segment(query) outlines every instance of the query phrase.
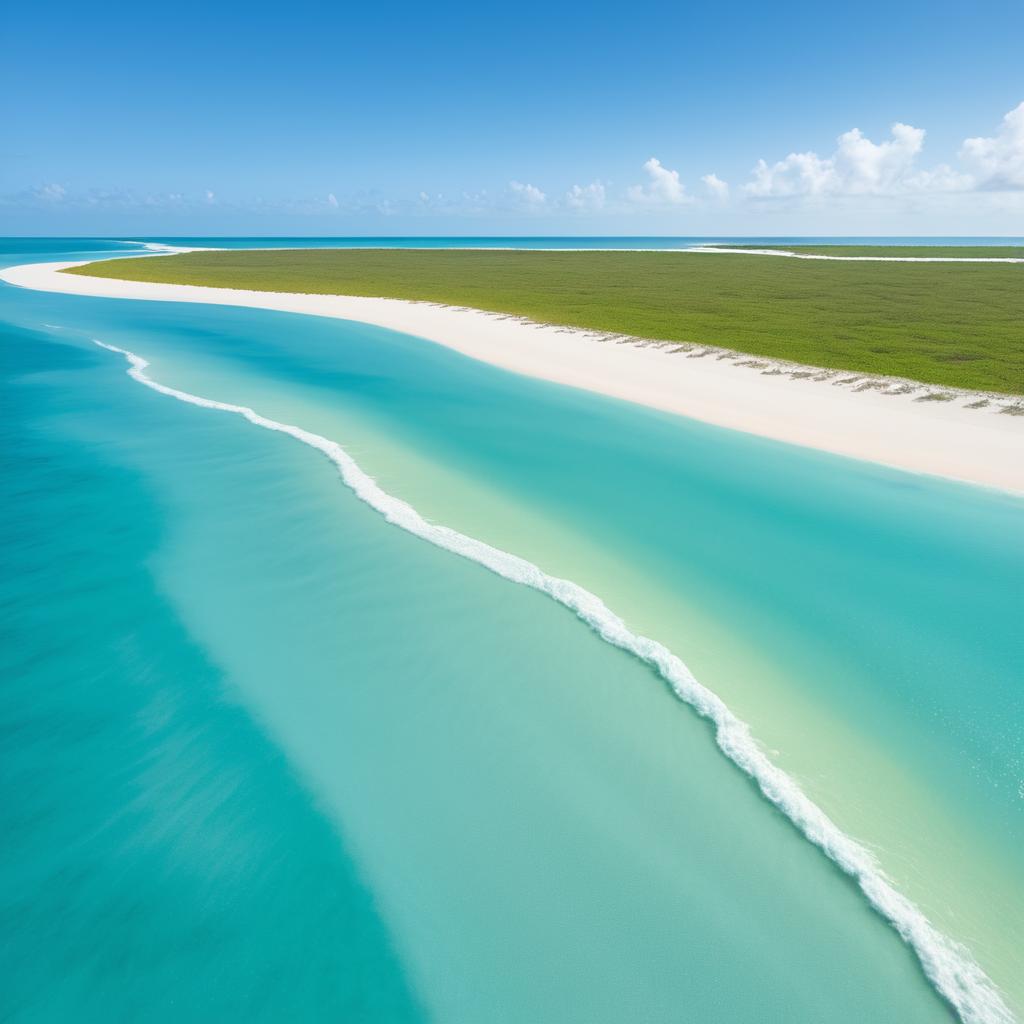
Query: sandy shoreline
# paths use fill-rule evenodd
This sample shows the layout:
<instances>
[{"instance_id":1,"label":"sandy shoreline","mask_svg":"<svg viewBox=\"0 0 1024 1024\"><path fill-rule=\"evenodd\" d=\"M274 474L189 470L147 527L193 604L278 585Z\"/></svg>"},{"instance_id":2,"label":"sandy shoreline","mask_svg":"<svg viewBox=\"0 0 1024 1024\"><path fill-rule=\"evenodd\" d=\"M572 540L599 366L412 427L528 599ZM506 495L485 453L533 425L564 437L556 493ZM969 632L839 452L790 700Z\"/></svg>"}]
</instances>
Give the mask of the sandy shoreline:
<instances>
[{"instance_id":1,"label":"sandy shoreline","mask_svg":"<svg viewBox=\"0 0 1024 1024\"><path fill-rule=\"evenodd\" d=\"M1006 396L988 396L923 385L910 386L850 372L813 370L771 360L715 350L639 342L474 310L392 299L281 293L124 281L58 273L81 262L27 264L0 270L0 278L10 284L40 290L92 296L237 305L361 321L427 339L508 370L599 393L722 426L851 457L1024 494L1024 417L1000 411L1020 403ZM965 407L988 399L981 408Z\"/></svg>"},{"instance_id":2,"label":"sandy shoreline","mask_svg":"<svg viewBox=\"0 0 1024 1024\"><path fill-rule=\"evenodd\" d=\"M938 263L1002 263L1015 264L1024 263L1024 258L1014 257L960 257L882 256L876 255L862 256L819 254L788 251L784 249L764 248L728 248L706 245L687 250L689 252L704 253L772 256L799 259L850 262Z\"/></svg>"}]
</instances>

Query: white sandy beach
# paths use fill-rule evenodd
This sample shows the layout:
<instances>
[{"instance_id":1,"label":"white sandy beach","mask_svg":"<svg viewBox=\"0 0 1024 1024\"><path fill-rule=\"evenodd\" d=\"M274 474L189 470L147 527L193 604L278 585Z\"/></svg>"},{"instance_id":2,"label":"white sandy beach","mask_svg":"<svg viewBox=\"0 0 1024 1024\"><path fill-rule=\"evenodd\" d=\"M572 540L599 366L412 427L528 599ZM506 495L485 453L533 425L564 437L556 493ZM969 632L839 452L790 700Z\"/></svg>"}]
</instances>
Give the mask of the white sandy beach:
<instances>
[{"instance_id":1,"label":"white sandy beach","mask_svg":"<svg viewBox=\"0 0 1024 1024\"><path fill-rule=\"evenodd\" d=\"M8 283L32 289L93 296L245 306L360 321L418 336L512 371L622 399L729 428L903 469L1024 493L1024 416L1001 411L1019 403L1004 396L988 396L988 405L968 409L984 396L923 385L909 387L849 372L812 372L771 360L701 349L685 352L672 345L645 344L473 310L392 299L281 293L124 281L59 273L75 263L40 263L7 268L0 275Z\"/></svg>"}]
</instances>

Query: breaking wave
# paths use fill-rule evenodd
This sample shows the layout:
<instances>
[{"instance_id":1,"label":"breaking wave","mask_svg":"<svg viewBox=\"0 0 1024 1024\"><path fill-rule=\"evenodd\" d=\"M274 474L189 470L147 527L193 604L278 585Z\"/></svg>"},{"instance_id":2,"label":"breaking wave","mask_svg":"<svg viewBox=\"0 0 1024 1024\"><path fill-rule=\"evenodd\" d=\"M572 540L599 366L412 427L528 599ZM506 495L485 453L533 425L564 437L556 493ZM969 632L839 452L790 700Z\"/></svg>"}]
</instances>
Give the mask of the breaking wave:
<instances>
[{"instance_id":1,"label":"breaking wave","mask_svg":"<svg viewBox=\"0 0 1024 1024\"><path fill-rule=\"evenodd\" d=\"M443 526L428 523L411 505L385 492L338 443L291 424L274 421L250 408L205 398L161 384L145 374L149 362L135 353L94 339L96 344L127 359L129 377L155 391L191 405L240 415L256 426L287 435L321 452L335 464L345 485L392 524L443 549L473 561L506 579L543 592L572 611L607 642L632 654L658 672L675 694L713 724L717 745L730 760L755 781L763 794L813 843L856 882L873 907L888 921L916 954L928 979L967 1024L1013 1024L1014 1018L989 978L962 945L940 932L912 902L895 889L870 851L845 833L763 751L744 722L735 716L719 697L700 683L680 658L658 642L636 634L595 595L571 581L550 576L533 563Z\"/></svg>"}]
</instances>

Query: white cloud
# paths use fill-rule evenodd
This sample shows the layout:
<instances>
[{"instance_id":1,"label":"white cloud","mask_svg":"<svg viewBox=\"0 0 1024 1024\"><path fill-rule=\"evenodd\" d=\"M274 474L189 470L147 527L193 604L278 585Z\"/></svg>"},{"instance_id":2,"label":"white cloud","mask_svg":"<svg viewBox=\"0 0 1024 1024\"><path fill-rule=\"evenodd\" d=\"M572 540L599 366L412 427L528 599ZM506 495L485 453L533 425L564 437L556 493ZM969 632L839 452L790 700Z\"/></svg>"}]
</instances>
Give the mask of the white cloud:
<instances>
[{"instance_id":1,"label":"white cloud","mask_svg":"<svg viewBox=\"0 0 1024 1024\"><path fill-rule=\"evenodd\" d=\"M930 170L921 170L905 178L905 185L910 192L923 193L937 193L966 192L972 190L975 186L975 180L972 175L956 171L947 164L941 164Z\"/></svg>"},{"instance_id":2,"label":"white cloud","mask_svg":"<svg viewBox=\"0 0 1024 1024\"><path fill-rule=\"evenodd\" d=\"M967 138L960 149L960 157L977 170L979 188L990 190L1009 190L1024 189L1024 101L1005 115L996 136Z\"/></svg>"},{"instance_id":3,"label":"white cloud","mask_svg":"<svg viewBox=\"0 0 1024 1024\"><path fill-rule=\"evenodd\" d=\"M635 185L628 188L627 196L634 203L653 205L680 205L691 201L677 171L665 168L657 158L651 157L643 166L650 180L646 185Z\"/></svg>"},{"instance_id":4,"label":"white cloud","mask_svg":"<svg viewBox=\"0 0 1024 1024\"><path fill-rule=\"evenodd\" d=\"M913 162L923 147L925 131L896 121L891 128L892 138L876 145L855 128L839 136L839 147L833 159L842 190L854 194L887 194L899 189L912 168Z\"/></svg>"},{"instance_id":5,"label":"white cloud","mask_svg":"<svg viewBox=\"0 0 1024 1024\"><path fill-rule=\"evenodd\" d=\"M575 184L566 192L565 201L570 208L582 210L599 210L605 206L606 198L606 187L601 181L595 181L585 187Z\"/></svg>"},{"instance_id":6,"label":"white cloud","mask_svg":"<svg viewBox=\"0 0 1024 1024\"><path fill-rule=\"evenodd\" d=\"M822 160L815 152L790 153L785 159L769 166L764 159L759 159L753 171L754 179L743 186L744 194L757 197L816 194L823 192L834 174L830 161Z\"/></svg>"},{"instance_id":7,"label":"white cloud","mask_svg":"<svg viewBox=\"0 0 1024 1024\"><path fill-rule=\"evenodd\" d=\"M887 136L876 143L856 127L839 135L831 152L795 151L776 161L759 160L746 184L730 183L713 173L704 174L692 197L677 172L653 156L643 164L643 182L623 189L600 179L546 191L536 185L512 179L504 190L414 192L405 198L385 197L375 190L340 197L328 192L325 198L225 200L209 188L190 193L149 193L123 189L72 190L54 181L0 195L0 207L56 212L79 210L201 210L212 206L259 211L280 210L323 217L329 212L354 216L524 216L627 217L643 210L676 210L691 204L708 219L747 209L769 216L765 202L776 202L779 215L803 206L808 213L829 209L853 219L871 209L877 217L902 211L917 218L929 213L958 218L966 225L983 214L991 219L1000 210L1020 212L1024 201L1024 101L1007 113L991 136L964 139L957 159L935 165L924 161L926 131L897 121Z\"/></svg>"},{"instance_id":8,"label":"white cloud","mask_svg":"<svg viewBox=\"0 0 1024 1024\"><path fill-rule=\"evenodd\" d=\"M915 178L911 173L915 159L922 150L925 130L898 122L891 127L891 138L876 144L855 128L838 136L836 152L824 159L812 151L793 153L771 165L761 159L755 167L753 180L744 186L745 194L756 197L816 196L827 195L887 195L950 183L951 172L946 167L944 173L928 172Z\"/></svg>"},{"instance_id":9,"label":"white cloud","mask_svg":"<svg viewBox=\"0 0 1024 1024\"><path fill-rule=\"evenodd\" d=\"M532 184L525 184L514 180L509 183L509 190L527 206L536 208L544 204L547 198L544 192Z\"/></svg>"},{"instance_id":10,"label":"white cloud","mask_svg":"<svg viewBox=\"0 0 1024 1024\"><path fill-rule=\"evenodd\" d=\"M729 196L729 187L728 183L719 178L715 173L711 173L704 175L701 179L711 196L721 202L725 202Z\"/></svg>"}]
</instances>

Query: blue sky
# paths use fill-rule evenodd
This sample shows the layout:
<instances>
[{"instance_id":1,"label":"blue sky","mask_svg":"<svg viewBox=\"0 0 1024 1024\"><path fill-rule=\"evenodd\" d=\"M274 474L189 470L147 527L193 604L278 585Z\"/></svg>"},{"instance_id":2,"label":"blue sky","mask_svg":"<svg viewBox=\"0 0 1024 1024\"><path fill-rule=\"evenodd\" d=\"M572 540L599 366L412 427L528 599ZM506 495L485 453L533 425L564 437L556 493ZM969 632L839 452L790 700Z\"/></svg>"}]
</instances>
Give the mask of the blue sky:
<instances>
[{"instance_id":1,"label":"blue sky","mask_svg":"<svg viewBox=\"0 0 1024 1024\"><path fill-rule=\"evenodd\" d=\"M349 4L129 4L9 4L0 42L3 109L0 139L0 233L594 234L1024 234L1024 3L913 2L589 5Z\"/></svg>"}]
</instances>

